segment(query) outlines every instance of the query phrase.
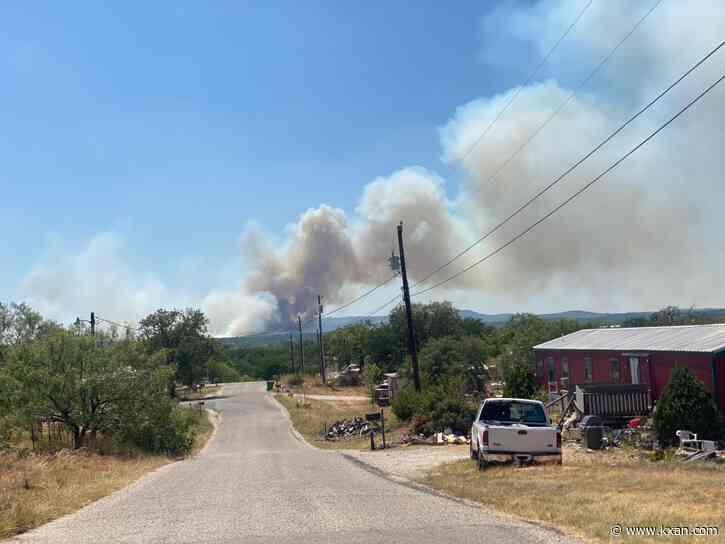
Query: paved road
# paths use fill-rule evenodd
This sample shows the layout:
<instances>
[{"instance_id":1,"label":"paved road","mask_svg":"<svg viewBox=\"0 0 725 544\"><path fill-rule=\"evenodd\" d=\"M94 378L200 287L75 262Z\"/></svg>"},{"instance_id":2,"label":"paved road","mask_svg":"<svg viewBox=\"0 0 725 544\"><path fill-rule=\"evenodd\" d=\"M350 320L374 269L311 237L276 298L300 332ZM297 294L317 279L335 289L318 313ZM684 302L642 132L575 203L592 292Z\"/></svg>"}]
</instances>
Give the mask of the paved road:
<instances>
[{"instance_id":1,"label":"paved road","mask_svg":"<svg viewBox=\"0 0 725 544\"><path fill-rule=\"evenodd\" d=\"M223 414L221 426L210 447L194 459L169 465L128 487L77 512L21 536L17 542L50 543L301 543L376 543L555 542L564 540L558 534L530 525L492 516L479 509L395 483L370 473L337 453L318 450L299 442L290 432L288 421L279 407L264 391L261 384L225 385L224 394L230 397L207 403Z\"/></svg>"}]
</instances>

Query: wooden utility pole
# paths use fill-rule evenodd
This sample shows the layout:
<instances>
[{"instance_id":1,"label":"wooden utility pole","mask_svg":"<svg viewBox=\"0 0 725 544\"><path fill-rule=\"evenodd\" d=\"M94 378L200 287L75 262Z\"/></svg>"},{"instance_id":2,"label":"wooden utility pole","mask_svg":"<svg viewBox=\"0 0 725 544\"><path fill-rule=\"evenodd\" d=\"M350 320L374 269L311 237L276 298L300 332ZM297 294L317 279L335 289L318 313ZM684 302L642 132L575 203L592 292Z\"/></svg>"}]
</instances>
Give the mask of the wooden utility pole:
<instances>
[{"instance_id":1,"label":"wooden utility pole","mask_svg":"<svg viewBox=\"0 0 725 544\"><path fill-rule=\"evenodd\" d=\"M95 327L96 323L95 314L96 313L92 312L90 314L90 321L91 335L95 337Z\"/></svg>"},{"instance_id":2,"label":"wooden utility pole","mask_svg":"<svg viewBox=\"0 0 725 544\"><path fill-rule=\"evenodd\" d=\"M293 334L290 332L289 338L290 342L290 372L293 373L295 372L295 368L294 347Z\"/></svg>"},{"instance_id":3,"label":"wooden utility pole","mask_svg":"<svg viewBox=\"0 0 725 544\"><path fill-rule=\"evenodd\" d=\"M414 381L415 390L421 392L421 384L414 327L413 323L412 310L410 299L409 286L408 282L404 249L403 242L403 223L401 221L397 228L399 247L401 271L403 287L403 294L406 312L408 335L409 351L411 358Z\"/></svg>"},{"instance_id":4,"label":"wooden utility pole","mask_svg":"<svg viewBox=\"0 0 725 544\"><path fill-rule=\"evenodd\" d=\"M322 324L322 317L323 307L321 301L321 297L318 293L317 301L318 299L318 317L319 339L320 363L320 371L322 383L325 384L326 382L326 375L325 362L323 341Z\"/></svg>"},{"instance_id":5,"label":"wooden utility pole","mask_svg":"<svg viewBox=\"0 0 725 544\"><path fill-rule=\"evenodd\" d=\"M304 352L303 341L302 326L301 317L298 313L299 340L300 344L300 373L304 373Z\"/></svg>"}]
</instances>

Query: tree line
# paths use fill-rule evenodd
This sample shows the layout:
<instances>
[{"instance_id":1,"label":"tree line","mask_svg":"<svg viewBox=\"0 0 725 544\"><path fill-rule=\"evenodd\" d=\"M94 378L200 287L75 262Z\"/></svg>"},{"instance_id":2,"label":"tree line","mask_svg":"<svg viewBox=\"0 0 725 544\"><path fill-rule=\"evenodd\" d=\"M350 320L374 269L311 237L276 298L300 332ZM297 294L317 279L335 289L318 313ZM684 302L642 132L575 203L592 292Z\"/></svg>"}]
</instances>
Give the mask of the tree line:
<instances>
[{"instance_id":1,"label":"tree line","mask_svg":"<svg viewBox=\"0 0 725 544\"><path fill-rule=\"evenodd\" d=\"M204 380L238 379L238 375L230 365L223 349L208 333L206 316L199 310L160 310L142 319L134 337L120 339L111 331L98 331L93 337L77 325L66 327L45 318L25 304L0 304L0 443L11 443L30 428L59 425L71 436L74 449L94 444L99 435L123 445L132 445L154 453L187 454L193 443L198 417L189 410L181 409L175 399L177 384L191 385Z\"/></svg>"}]
</instances>

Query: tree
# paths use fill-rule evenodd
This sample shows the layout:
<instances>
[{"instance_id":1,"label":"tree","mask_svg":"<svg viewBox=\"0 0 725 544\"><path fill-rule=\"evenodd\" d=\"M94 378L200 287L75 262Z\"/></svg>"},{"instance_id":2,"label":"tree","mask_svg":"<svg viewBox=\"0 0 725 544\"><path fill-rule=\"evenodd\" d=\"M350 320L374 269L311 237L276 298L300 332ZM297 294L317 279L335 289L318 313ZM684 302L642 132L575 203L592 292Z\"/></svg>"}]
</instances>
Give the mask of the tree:
<instances>
[{"instance_id":1,"label":"tree","mask_svg":"<svg viewBox=\"0 0 725 544\"><path fill-rule=\"evenodd\" d=\"M431 339L420 352L421 371L427 384L438 384L446 382L453 378L461 379L468 390L483 391L487 380L487 371L485 365L486 354L483 342L480 338L467 336L463 337L446 336L439 338Z\"/></svg>"},{"instance_id":2,"label":"tree","mask_svg":"<svg viewBox=\"0 0 725 544\"><path fill-rule=\"evenodd\" d=\"M374 363L369 363L364 369L362 375L363 382L367 387L372 400L374 397L374 390L376 385L382 380L383 376L383 371L379 366Z\"/></svg>"},{"instance_id":3,"label":"tree","mask_svg":"<svg viewBox=\"0 0 725 544\"><path fill-rule=\"evenodd\" d=\"M185 311L160 309L141 320L138 335L139 339L145 344L149 353L161 352L165 354L166 364L173 367L175 380L188 386L198 382L207 375L207 362L215 352L214 340L208 335L208 320L202 311L195 309L186 309ZM173 380L168 387L171 396L176 395Z\"/></svg>"},{"instance_id":4,"label":"tree","mask_svg":"<svg viewBox=\"0 0 725 544\"><path fill-rule=\"evenodd\" d=\"M675 440L675 431L680 430L688 430L695 433L701 438L718 438L722 430L722 426L717 409L710 393L702 382L684 366L674 366L667 385L656 407L653 424L660 443L664 446L671 446Z\"/></svg>"},{"instance_id":5,"label":"tree","mask_svg":"<svg viewBox=\"0 0 725 544\"><path fill-rule=\"evenodd\" d=\"M82 447L88 433L105 432L111 434L119 429L123 417L123 411L140 392L147 389L153 372L149 367L138 363L142 354L141 350L116 350L111 347L104 348L97 346L94 338L74 336L62 330L50 336L19 347L12 351L3 373L13 392L11 410L18 421L30 423L42 419L63 424L73 435L75 448Z\"/></svg>"}]
</instances>

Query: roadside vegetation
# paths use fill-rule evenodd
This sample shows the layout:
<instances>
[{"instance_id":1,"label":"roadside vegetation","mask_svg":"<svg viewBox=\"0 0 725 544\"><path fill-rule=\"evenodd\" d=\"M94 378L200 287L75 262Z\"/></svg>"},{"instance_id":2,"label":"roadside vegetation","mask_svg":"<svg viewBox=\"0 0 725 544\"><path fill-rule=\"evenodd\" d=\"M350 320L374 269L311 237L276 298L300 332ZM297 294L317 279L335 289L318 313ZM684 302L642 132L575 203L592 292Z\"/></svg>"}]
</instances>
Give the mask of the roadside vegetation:
<instances>
[{"instance_id":1,"label":"roadside vegetation","mask_svg":"<svg viewBox=\"0 0 725 544\"><path fill-rule=\"evenodd\" d=\"M197 310L175 311L160 310L143 320L136 336L120 338L117 330L99 330L93 335L79 323L68 329L45 319L28 306L21 304L0 305L0 490L0 538L19 533L74 510L131 482L150 470L198 451L214 430L205 410L180 406L176 397L177 383L189 387L217 372L224 372L224 353L206 333L206 317Z\"/></svg>"}]
</instances>

